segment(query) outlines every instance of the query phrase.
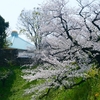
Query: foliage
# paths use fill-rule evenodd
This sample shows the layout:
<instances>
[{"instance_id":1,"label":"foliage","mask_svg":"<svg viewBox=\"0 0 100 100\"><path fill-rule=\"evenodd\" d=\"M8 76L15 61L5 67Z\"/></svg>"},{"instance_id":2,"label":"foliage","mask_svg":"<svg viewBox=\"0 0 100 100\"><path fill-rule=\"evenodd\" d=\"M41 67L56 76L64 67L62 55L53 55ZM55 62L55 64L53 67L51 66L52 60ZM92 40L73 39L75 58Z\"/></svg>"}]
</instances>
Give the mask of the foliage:
<instances>
[{"instance_id":1,"label":"foliage","mask_svg":"<svg viewBox=\"0 0 100 100\"><path fill-rule=\"evenodd\" d=\"M2 49L7 47L9 44L6 40L7 35L6 32L7 27L8 29L9 23L7 21L6 23L2 16L0 16L0 62L1 66L3 64L5 64L5 58L3 56Z\"/></svg>"},{"instance_id":2,"label":"foliage","mask_svg":"<svg viewBox=\"0 0 100 100\"><path fill-rule=\"evenodd\" d=\"M99 100L100 98L100 70L98 70L98 74L95 76L86 80L86 81L81 84L66 90L66 89L62 87L63 88L51 88L49 93L47 94L49 95L43 95L45 94L47 90L43 91L40 96L39 95L38 93L39 98L35 99L38 100ZM7 79L5 83L5 85L6 86L2 87L2 84L0 80L0 100L31 100L32 95L34 95L37 91L34 93L30 91L29 93L26 93L26 90L31 89L32 89L33 86L36 85L40 84L45 82L45 81L41 79L29 82L26 81L21 78L22 73L21 70L25 70L27 68L21 69L20 67L16 66L12 66L8 67L0 67L0 73L2 72L6 73L9 69L10 71L11 69L12 73ZM76 81L78 81L82 79L77 80L76 78ZM34 100L33 98L32 100Z\"/></svg>"},{"instance_id":3,"label":"foliage","mask_svg":"<svg viewBox=\"0 0 100 100\"><path fill-rule=\"evenodd\" d=\"M40 87L36 90L35 91L33 90L37 88L34 86L37 86L35 85L40 86L41 81L42 83L46 81L42 81L42 79L39 79L34 81L28 82L30 83L29 88L28 87L25 91L25 95L30 95L30 94L34 95L32 97L33 99L31 100L36 100L34 99L38 100L59 100L57 99L62 100L97 100L95 99L99 100L100 98L100 83L99 85L100 81L100 76L99 72L100 73L99 69L94 69L99 73L94 75L94 74L93 72L93 76L91 70L89 71L93 77L89 77L89 78L80 84L66 90L64 87L56 88L58 87L54 88L51 88L49 92L48 93L48 89L45 90L41 92L42 86L40 89ZM78 78L74 81L78 82L82 80L81 78ZM33 97L36 95L36 97L34 98ZM35 82L37 83L34 83Z\"/></svg>"},{"instance_id":4,"label":"foliage","mask_svg":"<svg viewBox=\"0 0 100 100\"><path fill-rule=\"evenodd\" d=\"M6 46L7 41L6 40L6 36L7 36L5 32L6 29L8 28L9 24L10 23L6 22L5 21L2 17L1 15L0 17L0 49Z\"/></svg>"},{"instance_id":5,"label":"foliage","mask_svg":"<svg viewBox=\"0 0 100 100\"><path fill-rule=\"evenodd\" d=\"M91 77L95 77L94 76L98 75L98 69L94 68L92 68L88 71L88 75Z\"/></svg>"},{"instance_id":6,"label":"foliage","mask_svg":"<svg viewBox=\"0 0 100 100\"><path fill-rule=\"evenodd\" d=\"M5 74L10 71L11 72L9 76L7 77L5 81L5 85L3 86L2 87L2 82L0 79L0 100L30 100L31 95L27 96L23 96L25 87L29 88L28 87L28 83L24 80L21 78L21 73L22 75L21 70L19 66L12 66L6 67L2 66L4 67L1 66L0 69L0 74L6 73Z\"/></svg>"},{"instance_id":7,"label":"foliage","mask_svg":"<svg viewBox=\"0 0 100 100\"><path fill-rule=\"evenodd\" d=\"M29 10L31 11L22 10L19 18L19 26L20 32L26 34L26 35L30 40L34 42L36 48L39 49L40 47L41 40L42 38L40 33L40 29L42 21L42 14L40 9L38 8L34 8L34 10L33 11Z\"/></svg>"}]
</instances>

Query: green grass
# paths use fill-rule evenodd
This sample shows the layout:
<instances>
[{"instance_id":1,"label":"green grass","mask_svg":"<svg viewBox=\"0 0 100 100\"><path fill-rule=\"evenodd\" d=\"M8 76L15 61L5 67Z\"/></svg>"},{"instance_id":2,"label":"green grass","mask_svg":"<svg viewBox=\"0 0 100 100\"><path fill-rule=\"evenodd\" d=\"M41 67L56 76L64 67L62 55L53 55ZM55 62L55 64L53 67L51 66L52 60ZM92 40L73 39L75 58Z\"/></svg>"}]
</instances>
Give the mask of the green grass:
<instances>
[{"instance_id":1,"label":"green grass","mask_svg":"<svg viewBox=\"0 0 100 100\"><path fill-rule=\"evenodd\" d=\"M10 67L0 67L0 72L5 72L9 69L12 73L10 74L6 80L4 85L2 85L2 81L0 81L0 100L30 100L31 96L32 95L24 96L23 96L25 88L25 87L29 87L27 86L28 82L26 82L23 78L22 80L21 73L22 75L20 67L16 66L15 67L13 66Z\"/></svg>"},{"instance_id":2,"label":"green grass","mask_svg":"<svg viewBox=\"0 0 100 100\"><path fill-rule=\"evenodd\" d=\"M100 100L100 72L99 70L99 74L87 80L83 83L79 85L74 87L71 89L65 90L64 88L60 89L59 89L55 90L57 89L52 89L49 94L48 96L47 96L40 100Z\"/></svg>"},{"instance_id":3,"label":"green grass","mask_svg":"<svg viewBox=\"0 0 100 100\"><path fill-rule=\"evenodd\" d=\"M65 90L64 88L56 89L51 89L49 94L46 96L40 99L39 98L36 100L100 100L100 72L99 70L99 74L95 76L95 75L91 78L87 80L83 83L79 85L74 87L71 89ZM22 73L20 67L16 66L13 66L9 67L0 67L0 74L4 73L5 75L10 69L11 73L7 78L4 85L3 83L2 85L2 81L0 81L0 100L31 100L31 98L32 94L24 95L22 94L24 94L24 90L28 88L30 88L30 86L35 85L38 83L38 84L44 82L44 80L33 81L29 83L30 82L28 82L21 78ZM94 73L93 70L92 73Z\"/></svg>"},{"instance_id":4,"label":"green grass","mask_svg":"<svg viewBox=\"0 0 100 100\"><path fill-rule=\"evenodd\" d=\"M88 79L87 81L83 83L78 86L74 87L71 89L66 90L64 89L58 89L56 90L52 89L49 94L49 95L45 97L42 99L40 100L100 100L100 79Z\"/></svg>"}]
</instances>

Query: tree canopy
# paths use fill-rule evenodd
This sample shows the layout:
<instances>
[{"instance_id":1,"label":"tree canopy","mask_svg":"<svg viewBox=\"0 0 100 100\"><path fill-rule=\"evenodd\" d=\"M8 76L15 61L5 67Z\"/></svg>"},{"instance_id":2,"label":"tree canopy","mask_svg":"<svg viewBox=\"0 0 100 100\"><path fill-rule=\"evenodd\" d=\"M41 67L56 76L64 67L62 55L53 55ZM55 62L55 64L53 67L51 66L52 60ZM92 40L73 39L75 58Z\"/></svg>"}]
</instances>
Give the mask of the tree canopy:
<instances>
[{"instance_id":1,"label":"tree canopy","mask_svg":"<svg viewBox=\"0 0 100 100\"><path fill-rule=\"evenodd\" d=\"M36 64L40 65L35 69L33 70L25 70L22 72L26 73L28 73L23 76L23 78L28 80L31 81L38 79L46 79L45 83L35 87L28 91L27 89L27 92L31 91L35 91L41 88L42 89L37 92L39 92L48 88L48 91L50 91L50 88L55 87L59 87L63 86L66 89L70 88L78 84L79 84L89 77L87 73L93 66L94 63L100 64L100 24L99 26L100 20L100 2L95 1L89 2L83 2L83 0L76 0L79 6L75 9L75 8L68 7L66 0L51 0L42 5L41 7L42 17L39 28L39 35L40 33L42 37L41 44L41 48L38 50L34 51L33 60L33 64L30 65L33 66ZM81 78L81 80L77 82L78 81L75 80L79 78ZM29 26L27 22L28 21L23 22L25 23ZM32 23L33 19L31 20L29 16L29 18Z\"/></svg>"},{"instance_id":2,"label":"tree canopy","mask_svg":"<svg viewBox=\"0 0 100 100\"><path fill-rule=\"evenodd\" d=\"M4 21L6 20L1 16L0 17L0 48L3 48L5 46L6 42L6 35L7 37L5 30L8 28L9 24L9 23Z\"/></svg>"},{"instance_id":3,"label":"tree canopy","mask_svg":"<svg viewBox=\"0 0 100 100\"><path fill-rule=\"evenodd\" d=\"M38 8L34 8L33 10L25 11L27 10L22 10L19 18L19 26L20 32L25 33L23 34L27 34L25 35L34 42L36 48L39 49L40 47L40 45L42 37L40 33L41 24L43 23L42 20L42 13L40 9Z\"/></svg>"}]
</instances>

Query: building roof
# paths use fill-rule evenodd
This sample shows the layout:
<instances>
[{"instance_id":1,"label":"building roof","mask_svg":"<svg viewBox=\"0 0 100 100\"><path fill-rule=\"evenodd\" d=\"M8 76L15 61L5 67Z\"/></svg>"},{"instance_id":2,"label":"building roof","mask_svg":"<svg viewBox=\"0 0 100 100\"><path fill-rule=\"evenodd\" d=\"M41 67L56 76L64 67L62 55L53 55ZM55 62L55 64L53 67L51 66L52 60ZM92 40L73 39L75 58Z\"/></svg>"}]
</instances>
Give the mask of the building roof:
<instances>
[{"instance_id":1,"label":"building roof","mask_svg":"<svg viewBox=\"0 0 100 100\"><path fill-rule=\"evenodd\" d=\"M34 48L36 47L32 44L19 37L17 31L13 31L11 34L11 36L6 39L11 42L11 45L8 47L14 49L27 50L29 48Z\"/></svg>"}]
</instances>

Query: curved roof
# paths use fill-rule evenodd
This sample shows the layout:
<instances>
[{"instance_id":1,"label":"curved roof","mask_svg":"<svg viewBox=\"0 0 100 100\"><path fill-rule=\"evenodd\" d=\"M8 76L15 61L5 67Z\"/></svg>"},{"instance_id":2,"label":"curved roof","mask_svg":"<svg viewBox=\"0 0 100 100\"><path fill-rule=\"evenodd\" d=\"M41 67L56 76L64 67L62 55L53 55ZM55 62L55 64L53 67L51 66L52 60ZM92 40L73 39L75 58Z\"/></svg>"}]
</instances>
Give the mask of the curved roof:
<instances>
[{"instance_id":1,"label":"curved roof","mask_svg":"<svg viewBox=\"0 0 100 100\"><path fill-rule=\"evenodd\" d=\"M34 48L36 47L32 44L19 37L17 31L13 31L11 34L11 36L6 39L9 40L11 43L12 44L8 47L16 49L26 50L31 47Z\"/></svg>"}]
</instances>

